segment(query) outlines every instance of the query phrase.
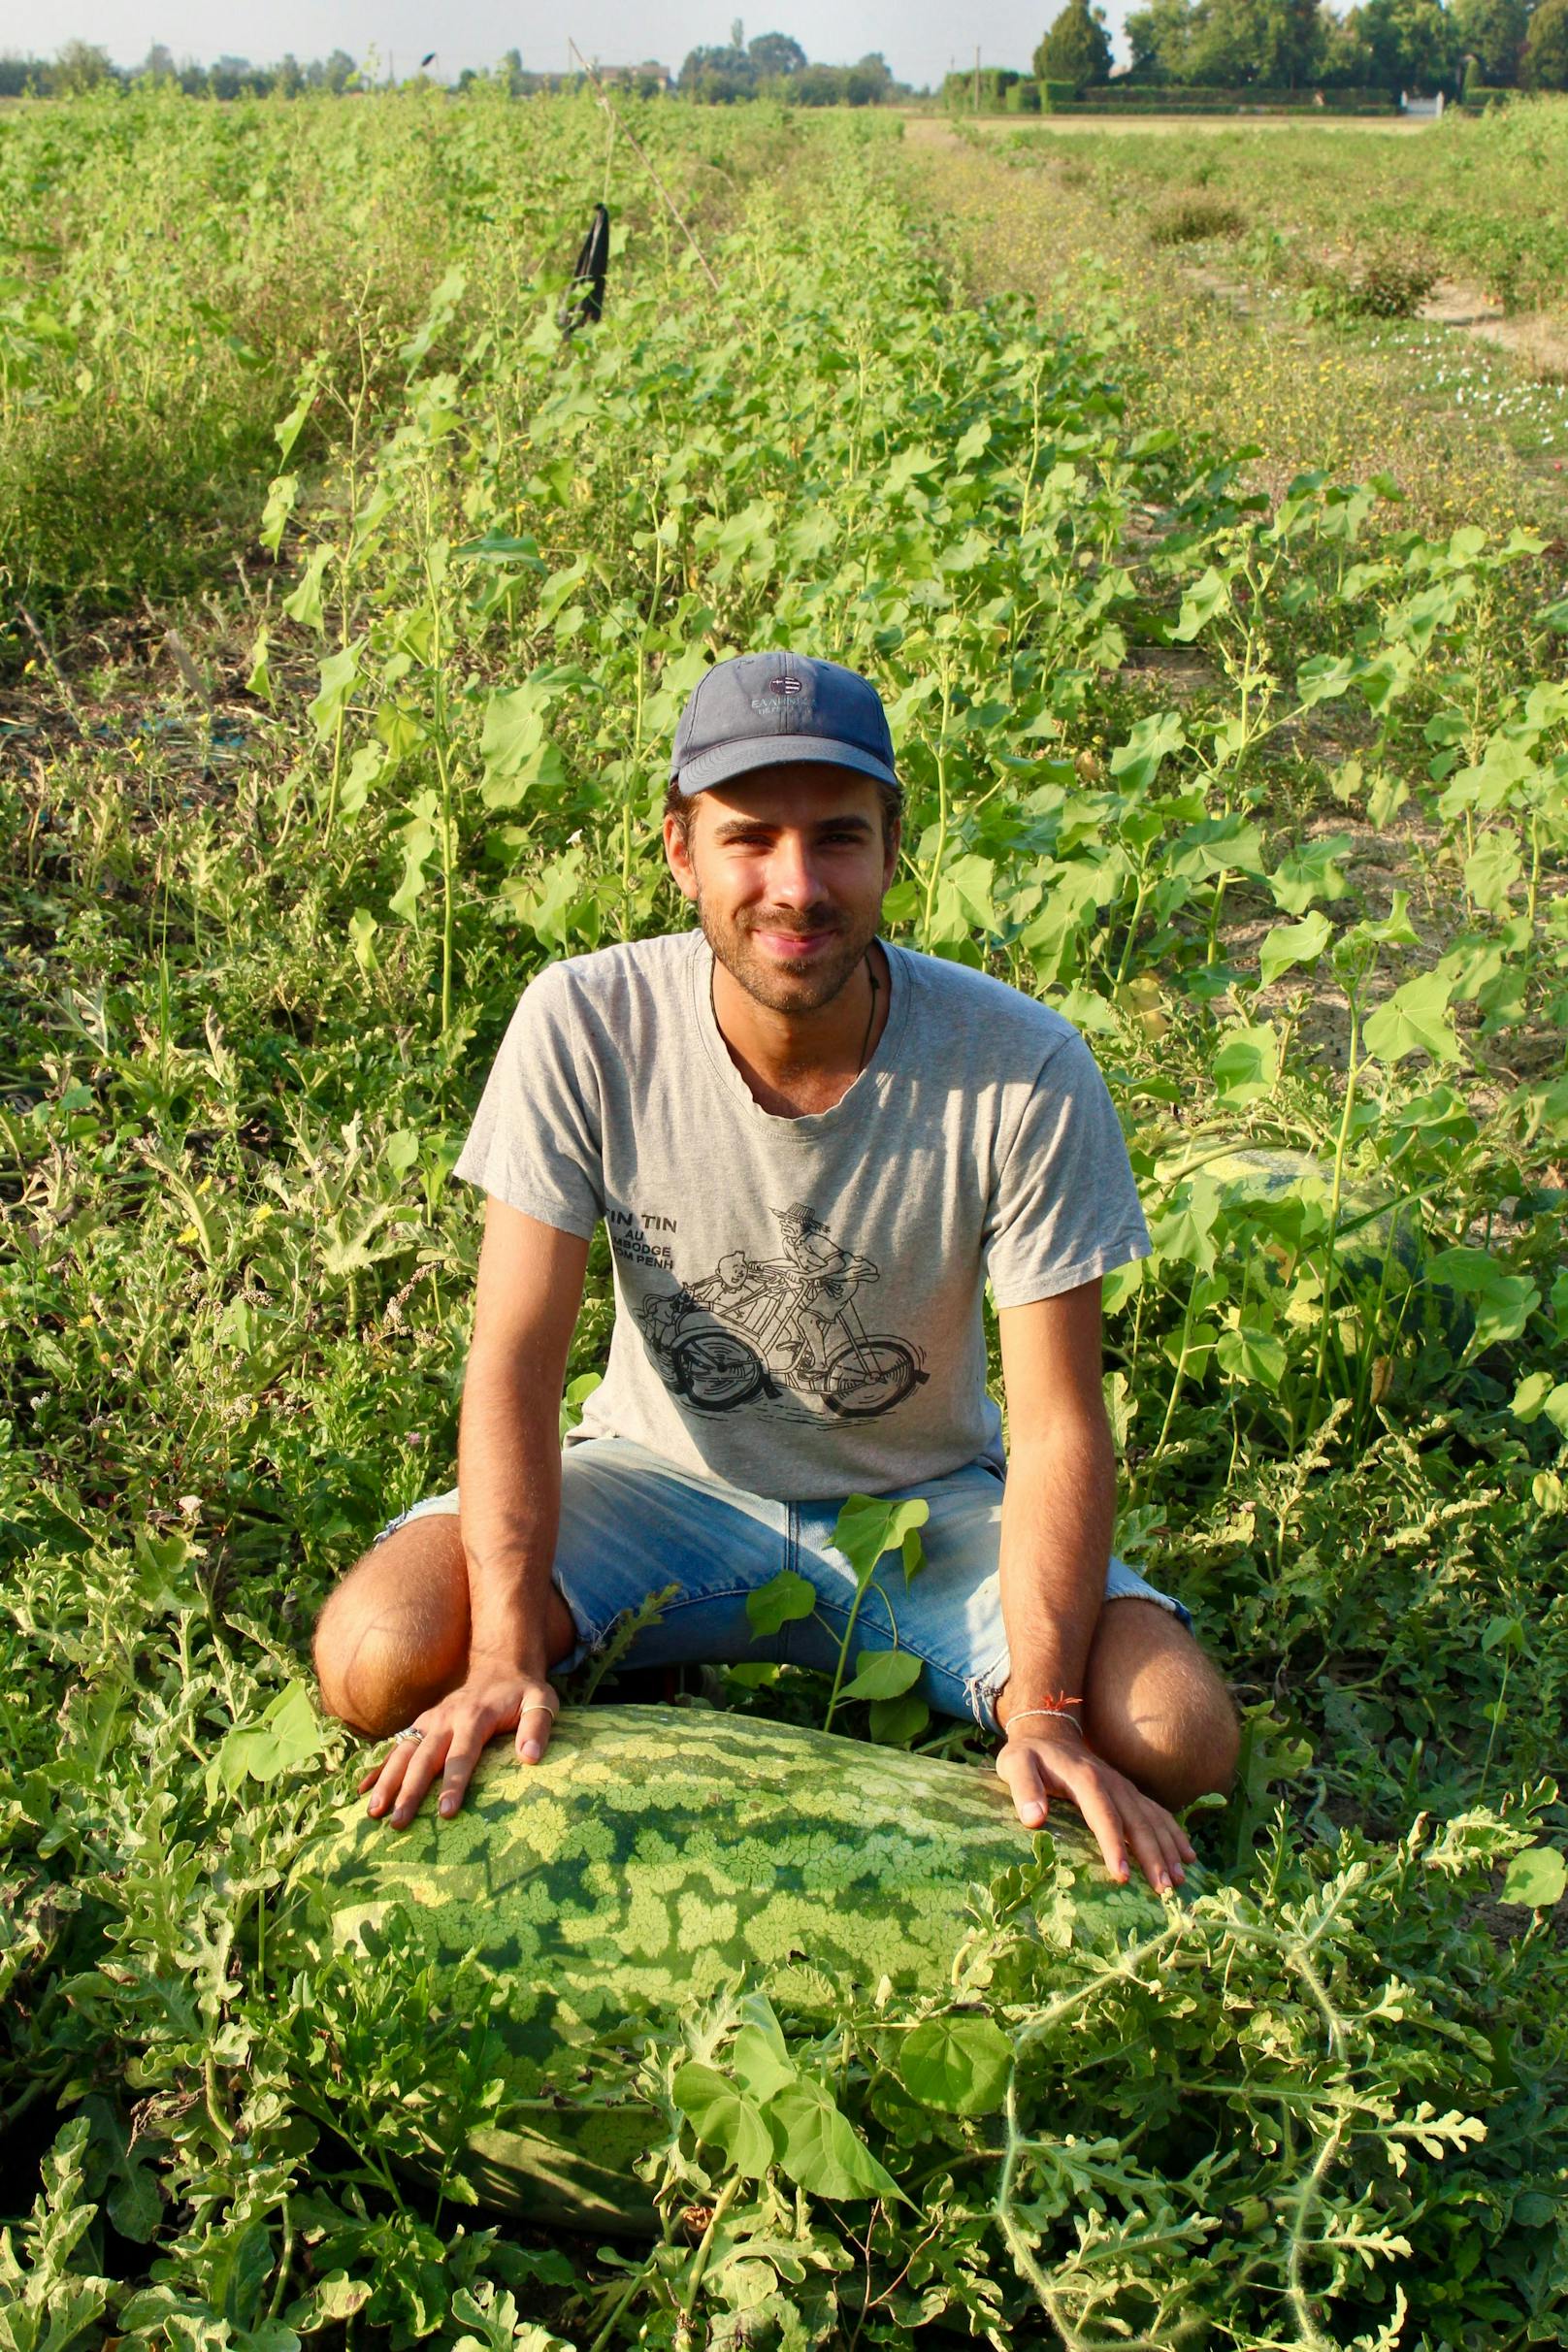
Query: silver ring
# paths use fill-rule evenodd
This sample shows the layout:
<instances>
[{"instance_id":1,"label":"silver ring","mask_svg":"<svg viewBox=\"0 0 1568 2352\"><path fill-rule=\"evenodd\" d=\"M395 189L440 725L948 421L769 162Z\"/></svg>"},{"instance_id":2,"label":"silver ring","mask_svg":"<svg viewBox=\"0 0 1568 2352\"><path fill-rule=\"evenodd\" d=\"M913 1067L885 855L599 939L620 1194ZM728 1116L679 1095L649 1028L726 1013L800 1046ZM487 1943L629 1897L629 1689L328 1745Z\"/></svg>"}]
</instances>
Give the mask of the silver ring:
<instances>
[{"instance_id":1,"label":"silver ring","mask_svg":"<svg viewBox=\"0 0 1568 2352\"><path fill-rule=\"evenodd\" d=\"M410 1741L418 1744L425 1736L419 1728L411 1725L399 1730L393 1737L393 1744Z\"/></svg>"}]
</instances>

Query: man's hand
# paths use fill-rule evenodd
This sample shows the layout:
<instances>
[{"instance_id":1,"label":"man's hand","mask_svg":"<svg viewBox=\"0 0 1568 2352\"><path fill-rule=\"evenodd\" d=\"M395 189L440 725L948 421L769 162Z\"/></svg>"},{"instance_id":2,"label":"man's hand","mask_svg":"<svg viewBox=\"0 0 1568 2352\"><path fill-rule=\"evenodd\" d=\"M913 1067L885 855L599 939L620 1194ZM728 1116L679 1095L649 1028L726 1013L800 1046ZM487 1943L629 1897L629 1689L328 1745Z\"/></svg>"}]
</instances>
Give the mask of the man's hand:
<instances>
[{"instance_id":1,"label":"man's hand","mask_svg":"<svg viewBox=\"0 0 1568 2352\"><path fill-rule=\"evenodd\" d=\"M449 1816L457 1812L483 1748L498 1735L515 1729L517 1754L526 1764L539 1761L548 1746L558 1702L551 1684L540 1674L525 1673L508 1660L474 1656L465 1682L414 1718L421 1740L398 1739L380 1765L372 1767L361 1780L358 1793L372 1792L367 1813L377 1817L390 1810L393 1826L404 1828L413 1817L433 1781L441 1776L440 1814Z\"/></svg>"},{"instance_id":2,"label":"man's hand","mask_svg":"<svg viewBox=\"0 0 1568 2352\"><path fill-rule=\"evenodd\" d=\"M1194 1851L1179 1823L1165 1809L1140 1792L1132 1781L1095 1756L1074 1731L1064 1729L1060 1736L1010 1735L996 1764L997 1773L1009 1785L1021 1822L1032 1830L1044 1826L1051 1796L1064 1797L1075 1804L1097 1841L1110 1873L1119 1882L1127 1879L1129 1850L1157 1892L1163 1894L1183 1882L1186 1863L1194 1860Z\"/></svg>"}]
</instances>

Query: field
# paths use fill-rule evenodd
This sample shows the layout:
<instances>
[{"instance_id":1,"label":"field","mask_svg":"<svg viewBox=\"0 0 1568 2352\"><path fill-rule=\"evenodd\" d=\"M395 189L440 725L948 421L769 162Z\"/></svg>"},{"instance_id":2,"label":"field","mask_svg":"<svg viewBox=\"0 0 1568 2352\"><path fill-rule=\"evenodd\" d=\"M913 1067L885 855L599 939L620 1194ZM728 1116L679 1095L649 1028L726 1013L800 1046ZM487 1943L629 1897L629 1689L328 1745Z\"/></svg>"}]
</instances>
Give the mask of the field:
<instances>
[{"instance_id":1,"label":"field","mask_svg":"<svg viewBox=\"0 0 1568 2352\"><path fill-rule=\"evenodd\" d=\"M1568 103L1398 138L1357 131L992 138L665 103L630 114L685 227L591 103L474 91L218 107L147 92L15 108L1 119L0 747L5 956L0 1878L0 2345L330 2348L905 2345L1518 2347L1568 2336L1568 1990L1560 1760L1568 1641L1568 441L1549 337L1568 299L1560 211ZM357 1748L302 1704L314 1609L377 1527L451 1477L478 1222L450 1166L518 989L545 961L680 921L655 849L667 746L682 699L714 655L773 643L833 654L879 680L910 793L890 931L1046 996L1087 1031L1121 1110L1157 1247L1108 1287L1106 1391L1122 1459L1120 1551L1182 1593L1245 1714L1238 1789L1191 1820L1203 1868L1141 1938L1098 1935L1072 1849L1042 1835L976 1903L959 2031L924 2074L908 2055L922 2012L853 2000L790 2039L907 2203L733 2165L669 2094L680 2057L734 2067L733 2014L641 2054L666 2233L649 2251L549 2237L410 2187L397 2158L463 2135L484 2105L464 1989L322 1960L304 1841L357 1777ZM564 341L556 318L572 254L602 194L618 223L604 320ZM827 1682L792 1671L715 1682L717 1704L820 1722ZM851 1703L836 1725L988 1763L978 1736ZM1447 284L1541 334L1527 348L1419 316ZM609 1274L598 1243L568 1400L604 1360ZM1291 1154L1281 1185L1237 1154Z\"/></svg>"}]
</instances>

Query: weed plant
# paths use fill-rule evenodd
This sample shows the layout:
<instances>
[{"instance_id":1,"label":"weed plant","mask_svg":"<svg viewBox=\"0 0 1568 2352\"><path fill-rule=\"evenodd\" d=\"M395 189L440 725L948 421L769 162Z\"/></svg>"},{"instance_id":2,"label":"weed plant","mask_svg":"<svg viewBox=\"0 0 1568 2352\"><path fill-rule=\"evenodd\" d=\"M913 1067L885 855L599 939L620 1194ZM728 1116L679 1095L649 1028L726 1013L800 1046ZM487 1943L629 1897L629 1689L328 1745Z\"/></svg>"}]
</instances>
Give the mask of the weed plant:
<instances>
[{"instance_id":1,"label":"weed plant","mask_svg":"<svg viewBox=\"0 0 1568 2352\"><path fill-rule=\"evenodd\" d=\"M1561 1264L1568 996L1568 603L1528 533L1412 529L1387 485L1312 469L1266 500L1236 452L1128 411L1128 311L1103 296L1067 327L1016 295L971 304L874 130L755 122L721 157L727 219L702 223L718 283L645 212L601 327L563 345L555 314L583 203L635 168L566 103L482 118L370 101L309 118L323 196L265 109L279 214L337 204L366 156L428 142L442 217L384 264L419 300L354 296L336 333L275 345L274 474L257 486L240 598L180 616L200 697L70 646L16 698L6 768L5 1383L0 2105L10 2150L0 2324L16 2352L115 2340L290 2352L304 2339L469 2348L992 2342L1504 2347L1559 2340L1568 2314L1560 1807L1568 1286ZM1238 1689L1247 1732L1235 1799L1194 1818L1206 1869L1141 1940L1106 1936L1090 1874L1041 1836L956 1928L953 1999L929 2012L842 1991L828 2034L735 2000L690 2019L679 2044L629 2029L595 2057L605 2096L633 2079L669 2125L647 2161L667 2223L652 2250L572 2246L465 2212L399 2169L410 2141L451 2149L505 2103L478 1980L424 1966L395 1916L367 1961L325 1960L304 1844L357 1770L301 1688L313 1609L379 1524L450 1475L478 1221L449 1174L482 1074L522 985L545 961L680 921L655 848L665 749L684 695L715 655L770 642L821 649L868 670L889 701L910 804L889 930L1049 997L1089 1032L1125 1118L1156 1249L1108 1285L1107 1397L1124 1464L1119 1548L1179 1589ZM768 2113L790 2085L830 2086L847 2138L803 2172L772 2160ZM24 131L84 173L165 121L59 108ZM721 1702L872 1729L866 1703L789 1674L727 1682ZM599 1248L568 1395L603 1362L610 1297ZM41 531L34 578L80 579L62 521ZM694 185L729 129L670 127ZM904 1737L984 1762L972 1734L904 1717ZM382 247L374 209L352 225L368 269Z\"/></svg>"}]
</instances>

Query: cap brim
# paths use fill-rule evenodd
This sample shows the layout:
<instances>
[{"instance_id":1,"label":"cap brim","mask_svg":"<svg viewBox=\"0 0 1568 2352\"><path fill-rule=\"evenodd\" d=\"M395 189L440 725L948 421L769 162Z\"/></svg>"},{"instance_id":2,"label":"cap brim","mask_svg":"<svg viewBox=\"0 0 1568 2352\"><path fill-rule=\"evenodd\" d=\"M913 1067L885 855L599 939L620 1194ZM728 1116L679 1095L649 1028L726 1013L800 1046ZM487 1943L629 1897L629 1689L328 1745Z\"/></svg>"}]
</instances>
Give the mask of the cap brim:
<instances>
[{"instance_id":1,"label":"cap brim","mask_svg":"<svg viewBox=\"0 0 1568 2352\"><path fill-rule=\"evenodd\" d=\"M742 777L750 772L783 765L819 764L851 768L901 791L899 780L891 766L860 748L814 736L770 735L729 742L687 762L674 778L683 793L689 796Z\"/></svg>"}]
</instances>

